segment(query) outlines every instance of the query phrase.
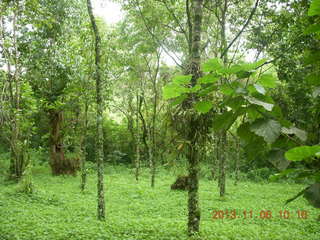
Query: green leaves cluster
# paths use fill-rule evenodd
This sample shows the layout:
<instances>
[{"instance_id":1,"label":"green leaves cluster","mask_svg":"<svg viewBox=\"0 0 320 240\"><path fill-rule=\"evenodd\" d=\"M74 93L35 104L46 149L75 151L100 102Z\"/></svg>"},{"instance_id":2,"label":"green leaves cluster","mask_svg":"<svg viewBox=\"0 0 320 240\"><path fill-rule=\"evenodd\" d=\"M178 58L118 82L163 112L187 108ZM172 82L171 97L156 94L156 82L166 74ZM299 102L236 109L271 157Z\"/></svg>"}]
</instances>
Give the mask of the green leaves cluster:
<instances>
[{"instance_id":1,"label":"green leaves cluster","mask_svg":"<svg viewBox=\"0 0 320 240\"><path fill-rule=\"evenodd\" d=\"M214 108L225 109L222 114L215 114L213 127L214 131L227 130L242 116L247 116L247 121L250 125L245 125L247 130L262 138L266 143L273 144L281 134L285 134L281 122L286 122L282 117L281 108L275 108L275 104L273 100L269 95L269 90L275 88L278 82L277 78L274 73L260 73L257 69L266 63L266 59L251 63L242 63L229 66L225 66L220 59L215 58L209 60L202 65L202 70L205 74L197 80L197 84L192 88L191 83L192 75L174 77L172 82L165 86L163 90L164 99L174 99L173 104L179 104L185 100L190 94L196 95L198 100L194 104L194 109L201 114L207 113ZM213 95L218 95L222 101L215 101ZM289 122L290 133L297 135L290 127Z\"/></svg>"}]
</instances>

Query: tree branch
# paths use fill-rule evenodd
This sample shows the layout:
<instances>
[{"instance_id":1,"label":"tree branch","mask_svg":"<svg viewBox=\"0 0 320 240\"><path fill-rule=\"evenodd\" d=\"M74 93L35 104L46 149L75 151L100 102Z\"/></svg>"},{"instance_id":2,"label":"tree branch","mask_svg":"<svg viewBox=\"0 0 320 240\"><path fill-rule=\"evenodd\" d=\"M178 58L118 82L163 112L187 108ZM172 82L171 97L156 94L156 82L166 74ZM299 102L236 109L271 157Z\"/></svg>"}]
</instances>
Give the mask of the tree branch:
<instances>
[{"instance_id":1,"label":"tree branch","mask_svg":"<svg viewBox=\"0 0 320 240\"><path fill-rule=\"evenodd\" d=\"M243 32L245 29L249 24L253 17L255 13L257 8L258 8L259 2L261 0L256 0L256 2L247 20L240 31L238 33L235 37L229 44L226 49L225 48L221 55L221 58L227 53L230 48L234 43L240 36Z\"/></svg>"},{"instance_id":2,"label":"tree branch","mask_svg":"<svg viewBox=\"0 0 320 240\"><path fill-rule=\"evenodd\" d=\"M169 52L164 46L164 45L160 39L153 33L148 25L146 20L143 14L139 5L139 1L138 0L133 2L135 3L135 4L138 9L140 15L147 30L152 37L161 47L170 58L174 61L176 65L183 69L183 66L176 61L176 60Z\"/></svg>"}]
</instances>

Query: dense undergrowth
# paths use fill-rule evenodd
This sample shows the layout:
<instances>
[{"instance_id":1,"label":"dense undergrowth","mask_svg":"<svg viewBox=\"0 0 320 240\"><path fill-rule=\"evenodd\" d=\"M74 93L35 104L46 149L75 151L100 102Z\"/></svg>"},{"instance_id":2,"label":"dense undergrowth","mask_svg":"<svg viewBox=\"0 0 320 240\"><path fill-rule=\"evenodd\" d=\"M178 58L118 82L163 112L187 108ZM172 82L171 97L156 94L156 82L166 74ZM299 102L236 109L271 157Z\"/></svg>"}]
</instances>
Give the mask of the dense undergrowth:
<instances>
[{"instance_id":1,"label":"dense undergrowth","mask_svg":"<svg viewBox=\"0 0 320 240\"><path fill-rule=\"evenodd\" d=\"M113 167L107 166L105 179L106 185L106 222L100 222L96 220L96 178L93 172L88 176L88 185L84 194L80 193L79 186L79 177L51 177L46 167L38 167L33 169L35 193L31 195L19 193L18 188L15 184L1 180L0 187L0 240L41 240L90 239L94 240L103 239L187 239L186 233L187 213L187 193L182 191L170 191L170 184L175 180L175 174L171 171L160 170L157 175L156 186L154 190L149 187L149 173L147 169L143 170L140 182L136 183L133 176L135 171L121 167ZM256 183L242 180L236 187L230 179L227 183L227 195L223 200L218 197L217 182L202 177L200 183L200 200L202 213L201 224L201 234L196 238L212 240L235 239L274 240L297 239L320 240L320 224L316 221L319 211L310 206L303 198L284 206L285 200L292 196L304 186L288 183ZM235 208L238 218L234 219L212 219L213 210L227 210L231 211ZM305 210L308 214L307 219L298 219L297 210ZM268 211L272 212L272 218L268 219L260 218L261 211ZM287 209L291 216L287 219L280 218L279 213ZM243 210L247 210L247 218L244 218ZM248 215L252 209L252 218Z\"/></svg>"}]
</instances>

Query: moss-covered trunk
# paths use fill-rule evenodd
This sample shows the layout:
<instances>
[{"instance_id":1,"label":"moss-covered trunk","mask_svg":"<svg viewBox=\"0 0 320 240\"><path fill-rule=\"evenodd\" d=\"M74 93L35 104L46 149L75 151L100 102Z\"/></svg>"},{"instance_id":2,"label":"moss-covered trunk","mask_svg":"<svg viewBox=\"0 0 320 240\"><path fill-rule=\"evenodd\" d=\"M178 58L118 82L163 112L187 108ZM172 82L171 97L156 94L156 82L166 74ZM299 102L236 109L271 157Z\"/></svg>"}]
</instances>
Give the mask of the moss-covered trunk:
<instances>
[{"instance_id":1,"label":"moss-covered trunk","mask_svg":"<svg viewBox=\"0 0 320 240\"><path fill-rule=\"evenodd\" d=\"M199 162L197 140L199 125L198 117L196 113L191 112L189 118L189 131L187 137L189 144L187 156L188 162L189 181L188 198L188 234L191 235L199 231L200 219L199 196L198 192L199 182L198 176L199 172ZM190 66L188 70L192 75L192 86L196 85L197 79L201 76L200 67L200 63L201 59L200 55L201 41L201 34L203 11L203 0L192 0L193 20L191 26L189 23L189 31L192 30L192 34L188 35L193 37L189 40L191 46L190 61ZM187 12L190 22L190 17L189 6L187 1ZM189 98L190 108L194 97Z\"/></svg>"},{"instance_id":2,"label":"moss-covered trunk","mask_svg":"<svg viewBox=\"0 0 320 240\"><path fill-rule=\"evenodd\" d=\"M87 0L87 7L95 39L95 69L96 91L96 105L97 110L96 123L96 146L97 152L96 156L97 168L97 178L98 176L97 189L98 194L97 198L98 204L97 210L98 212L98 220L105 220L105 211L104 188L104 167L103 142L103 108L102 90L101 71L101 40L97 25L93 14L91 2L90 0Z\"/></svg>"}]
</instances>

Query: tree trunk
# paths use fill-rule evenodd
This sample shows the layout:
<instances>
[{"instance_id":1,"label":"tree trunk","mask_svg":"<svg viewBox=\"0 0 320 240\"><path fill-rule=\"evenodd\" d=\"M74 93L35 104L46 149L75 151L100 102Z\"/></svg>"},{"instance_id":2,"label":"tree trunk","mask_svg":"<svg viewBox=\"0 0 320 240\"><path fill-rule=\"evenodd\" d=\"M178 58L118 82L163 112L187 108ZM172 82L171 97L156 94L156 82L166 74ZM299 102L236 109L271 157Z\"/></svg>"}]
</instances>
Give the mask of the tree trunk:
<instances>
[{"instance_id":1,"label":"tree trunk","mask_svg":"<svg viewBox=\"0 0 320 240\"><path fill-rule=\"evenodd\" d=\"M136 134L136 150L135 167L135 177L136 181L139 181L140 165L140 133L139 116L139 109L141 105L140 104L140 98L138 93L137 96L137 103L136 120L136 129L137 127Z\"/></svg>"},{"instance_id":2,"label":"tree trunk","mask_svg":"<svg viewBox=\"0 0 320 240\"><path fill-rule=\"evenodd\" d=\"M195 233L199 232L200 219L199 196L198 191L199 181L198 177L199 171L198 143L197 135L197 131L199 126L198 117L193 112L189 117L189 131L187 137L188 142L189 140L187 157L188 161L189 182L188 197L188 234L192 235ZM190 67L189 71L192 75L191 85L193 86L196 85L197 79L201 76L200 69L200 63L201 59L200 54L202 20L203 14L203 0L195 0L192 2L193 16L193 26L191 27L189 24L189 32L192 28L192 38L188 40L191 41ZM189 100L190 106L191 108L194 95ZM188 16L190 16L189 7L188 5L187 12Z\"/></svg>"},{"instance_id":3,"label":"tree trunk","mask_svg":"<svg viewBox=\"0 0 320 240\"><path fill-rule=\"evenodd\" d=\"M53 175L75 175L78 167L76 162L72 159L67 159L65 158L63 142L63 138L61 130L63 122L63 112L54 109L49 111L49 116L51 129L50 136L50 162L51 170Z\"/></svg>"},{"instance_id":4,"label":"tree trunk","mask_svg":"<svg viewBox=\"0 0 320 240\"><path fill-rule=\"evenodd\" d=\"M23 142L19 140L19 129L16 121L12 130L12 136L10 140L10 145L11 155L10 159L9 176L10 179L19 181L21 178L23 174L25 168L27 164L26 159L26 153L27 155L26 149Z\"/></svg>"},{"instance_id":5,"label":"tree trunk","mask_svg":"<svg viewBox=\"0 0 320 240\"><path fill-rule=\"evenodd\" d=\"M88 103L87 99L85 103L84 122L84 133L82 137L81 143L81 182L80 187L82 192L84 192L87 180L86 161L87 156L86 147L88 122Z\"/></svg>"},{"instance_id":6,"label":"tree trunk","mask_svg":"<svg viewBox=\"0 0 320 240\"><path fill-rule=\"evenodd\" d=\"M237 151L235 161L235 180L234 185L236 186L238 184L239 178L239 167L241 154L240 151L240 144L239 139L235 140L237 141L236 144Z\"/></svg>"},{"instance_id":7,"label":"tree trunk","mask_svg":"<svg viewBox=\"0 0 320 240\"><path fill-rule=\"evenodd\" d=\"M156 135L155 135L157 115L158 92L157 87L157 78L159 66L159 61L160 57L158 56L157 70L152 82L153 86L153 95L154 93L153 102L153 107L152 122L152 126L150 135L151 139L151 147L150 160L151 180L151 187L154 187L155 183L156 163L157 154L156 145Z\"/></svg>"},{"instance_id":8,"label":"tree trunk","mask_svg":"<svg viewBox=\"0 0 320 240\"><path fill-rule=\"evenodd\" d=\"M21 108L20 104L22 79L20 78L21 72L21 66L19 62L19 57L17 37L17 30L20 6L18 1L13 2L7 2L2 5L0 11L4 11L5 8L12 8L13 10L12 27L13 36L6 37L5 26L6 25L4 17L0 15L0 37L3 42L8 42L9 46L3 45L2 48L2 54L4 58L7 69L7 78L9 94L8 98L10 102L9 119L6 124L10 132L10 136L9 140L11 156L10 156L9 179L20 181L25 169L25 168L28 163L26 158L28 153L27 145L25 143L27 139L21 128L21 123L23 120L23 115L21 115ZM9 25L11 21L7 24Z\"/></svg>"},{"instance_id":9,"label":"tree trunk","mask_svg":"<svg viewBox=\"0 0 320 240\"><path fill-rule=\"evenodd\" d=\"M222 130L220 137L221 137L220 142L220 146L219 150L220 154L219 163L219 187L220 197L224 197L226 190L226 173L225 173L226 155L227 134L226 130ZM225 65L228 63L228 53L226 49L227 49L226 31L226 16L228 8L228 0L224 0L224 6L222 7L221 22L221 54L225 53L223 56L223 61ZM226 81L224 78L222 81L224 84ZM220 109L223 113L226 109Z\"/></svg>"},{"instance_id":10,"label":"tree trunk","mask_svg":"<svg viewBox=\"0 0 320 240\"><path fill-rule=\"evenodd\" d=\"M96 70L95 74L96 84L96 102L97 106L96 127L96 146L97 152L96 156L97 166L97 175L98 179L97 186L98 197L97 195L98 205L97 211L98 213L98 220L105 220L105 211L104 188L104 178L103 145L103 130L102 126L103 114L103 103L101 91L102 91L102 85L100 73L101 73L101 40L92 9L91 1L87 0L87 4L88 12L94 34L95 40L95 66Z\"/></svg>"},{"instance_id":11,"label":"tree trunk","mask_svg":"<svg viewBox=\"0 0 320 240\"><path fill-rule=\"evenodd\" d=\"M213 138L213 143L214 147L213 152L212 168L211 172L212 174L212 178L213 180L217 180L217 169L218 169L217 165L219 157L219 139L217 135L218 134L214 134L212 138Z\"/></svg>"},{"instance_id":12,"label":"tree trunk","mask_svg":"<svg viewBox=\"0 0 320 240\"><path fill-rule=\"evenodd\" d=\"M226 146L225 146L227 142L226 141L226 133L224 130L221 134L220 144L220 148L219 150L220 154L219 163L219 187L220 197L223 197L225 194L226 190L226 178L225 169L226 151Z\"/></svg>"}]
</instances>

